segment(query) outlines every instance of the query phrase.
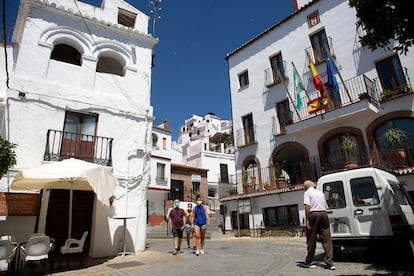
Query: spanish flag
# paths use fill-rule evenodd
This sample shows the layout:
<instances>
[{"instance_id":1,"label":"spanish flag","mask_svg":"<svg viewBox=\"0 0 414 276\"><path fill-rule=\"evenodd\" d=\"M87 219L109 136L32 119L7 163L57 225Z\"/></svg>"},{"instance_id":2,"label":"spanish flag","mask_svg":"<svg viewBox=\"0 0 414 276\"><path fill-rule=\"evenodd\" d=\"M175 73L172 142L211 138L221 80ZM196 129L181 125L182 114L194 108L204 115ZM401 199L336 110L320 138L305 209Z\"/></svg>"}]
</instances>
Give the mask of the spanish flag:
<instances>
[{"instance_id":1,"label":"spanish flag","mask_svg":"<svg viewBox=\"0 0 414 276\"><path fill-rule=\"evenodd\" d=\"M308 102L307 105L308 113L312 114L317 112L328 108L328 101L327 97L320 97Z\"/></svg>"},{"instance_id":2,"label":"spanish flag","mask_svg":"<svg viewBox=\"0 0 414 276\"><path fill-rule=\"evenodd\" d=\"M319 75L309 55L310 54L307 54L309 63L310 70L313 80L314 87L321 92L322 96L324 93L324 91L323 84Z\"/></svg>"}]
</instances>

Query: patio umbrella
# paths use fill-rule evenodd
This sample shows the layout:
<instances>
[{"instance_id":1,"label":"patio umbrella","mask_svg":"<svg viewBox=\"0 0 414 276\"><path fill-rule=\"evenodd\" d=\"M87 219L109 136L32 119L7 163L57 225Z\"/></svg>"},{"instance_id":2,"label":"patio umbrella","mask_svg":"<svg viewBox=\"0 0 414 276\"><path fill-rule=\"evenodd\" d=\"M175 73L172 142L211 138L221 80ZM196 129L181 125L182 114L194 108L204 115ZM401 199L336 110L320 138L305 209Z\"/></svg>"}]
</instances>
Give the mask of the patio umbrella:
<instances>
[{"instance_id":1,"label":"patio umbrella","mask_svg":"<svg viewBox=\"0 0 414 276\"><path fill-rule=\"evenodd\" d=\"M93 190L97 196L97 199L105 205L109 205L109 197L113 194L118 182L117 178L101 165L71 158L58 162L51 163L32 168L19 171L10 187L15 190L29 190L52 189L65 189L70 190L69 207L69 219L68 236L71 237L72 221L73 190L85 190L83 191Z\"/></svg>"}]
</instances>

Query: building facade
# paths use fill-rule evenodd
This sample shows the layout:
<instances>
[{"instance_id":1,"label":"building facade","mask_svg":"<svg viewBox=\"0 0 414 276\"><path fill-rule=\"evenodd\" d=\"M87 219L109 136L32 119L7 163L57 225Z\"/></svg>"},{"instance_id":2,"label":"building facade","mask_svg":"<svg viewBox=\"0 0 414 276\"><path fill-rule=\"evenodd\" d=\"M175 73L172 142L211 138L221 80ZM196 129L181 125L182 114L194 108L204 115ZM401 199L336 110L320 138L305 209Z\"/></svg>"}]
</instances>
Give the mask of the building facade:
<instances>
[{"instance_id":1,"label":"building facade","mask_svg":"<svg viewBox=\"0 0 414 276\"><path fill-rule=\"evenodd\" d=\"M207 176L208 180L208 191L204 196L208 197L211 210L219 210L219 203L218 199L220 195L219 186L219 182L228 183L228 176L235 174L233 135L232 121L228 120L224 120L212 113L208 113L203 116L194 115L185 121L185 124L181 127L177 145L180 149L182 153L183 163L189 166L203 168L208 170Z\"/></svg>"},{"instance_id":2,"label":"building facade","mask_svg":"<svg viewBox=\"0 0 414 276\"><path fill-rule=\"evenodd\" d=\"M59 0L54 1L22 0L13 34L13 46L9 52L9 87L1 86L5 108L1 110L1 132L9 142L16 143L17 164L1 181L1 191L11 192L9 186L17 171L72 157L103 165L119 179L120 185L115 192L115 201L112 207L101 204L93 194L75 196L74 206L88 206L82 211L74 212L72 233L75 238L88 229L88 254L94 257L107 256L117 253L123 237L123 221L113 218L121 216L134 217L128 221L126 242L129 251L145 250L147 207L147 190L150 180L150 160L153 111L150 101L152 51L157 39L148 34L148 16L122 0L103 1L100 8L79 1ZM43 232L55 238L58 246L68 235L57 228L66 222L58 216L56 222L51 215L56 209L66 214L67 206L58 200L65 197L65 191L43 191L43 198L38 217L38 224L32 217L18 217L8 216L1 223L3 232L18 224L20 229L16 239L24 240L34 232Z\"/></svg>"},{"instance_id":3,"label":"building facade","mask_svg":"<svg viewBox=\"0 0 414 276\"><path fill-rule=\"evenodd\" d=\"M304 216L302 183L307 179L317 180L319 176L334 171L364 166L374 166L393 171L412 195L414 190L413 160L414 131L413 92L410 80L414 73L414 57L412 51L402 55L392 50L394 44L390 42L390 47L372 51L361 46L357 38L365 31L356 25L356 11L344 0L316 0L312 1L294 1L296 11L227 55L235 142L236 174L229 179L233 185L220 184L228 194L220 199L225 208L226 230L235 230L238 224L245 229L302 224ZM403 144L387 143L387 132L401 129ZM318 75L322 85L315 86L314 80ZM328 71L327 63L337 67ZM334 76L335 81L328 80L328 76Z\"/></svg>"}]
</instances>

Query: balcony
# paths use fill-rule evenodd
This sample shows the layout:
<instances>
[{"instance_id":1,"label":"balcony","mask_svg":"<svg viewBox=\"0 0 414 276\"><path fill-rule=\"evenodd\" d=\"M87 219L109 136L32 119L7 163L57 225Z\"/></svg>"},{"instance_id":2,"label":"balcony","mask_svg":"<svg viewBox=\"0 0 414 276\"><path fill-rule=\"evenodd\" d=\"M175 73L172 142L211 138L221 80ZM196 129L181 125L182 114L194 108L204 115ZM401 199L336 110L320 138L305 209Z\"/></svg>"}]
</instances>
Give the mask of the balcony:
<instances>
[{"instance_id":1,"label":"balcony","mask_svg":"<svg viewBox=\"0 0 414 276\"><path fill-rule=\"evenodd\" d=\"M363 75L360 75L346 80L342 83L340 83L339 93L329 93L329 102L327 108L314 113L309 113L307 107L307 103L320 97L320 92L318 91L308 92L308 95L303 95L301 98L303 105L300 110L296 110L292 103L290 103L291 114L288 121L281 123L277 116L272 118L272 127L274 135L279 135L285 133L286 129L286 126L328 113L350 105L356 104L362 101L367 101L376 106L380 106L380 102L381 102L377 87L376 82ZM406 91L412 91L409 87ZM394 94L393 97L397 97Z\"/></svg>"},{"instance_id":2,"label":"balcony","mask_svg":"<svg viewBox=\"0 0 414 276\"><path fill-rule=\"evenodd\" d=\"M46 161L58 161L70 158L75 158L90 162L112 167L112 146L113 138L104 137L81 134L52 130L49 129L47 133L47 138L44 159Z\"/></svg>"},{"instance_id":3,"label":"balcony","mask_svg":"<svg viewBox=\"0 0 414 276\"><path fill-rule=\"evenodd\" d=\"M256 134L256 125L254 125L250 128L242 128L235 131L236 137L236 142L238 148L250 145L255 144L257 143Z\"/></svg>"},{"instance_id":4,"label":"balcony","mask_svg":"<svg viewBox=\"0 0 414 276\"><path fill-rule=\"evenodd\" d=\"M401 175L414 172L414 148L409 145L414 145L414 137L410 137L410 143L403 149L387 151L383 149L372 150L369 157L361 151L356 154L355 159L349 159L347 155L342 152L333 152L326 156L312 156L307 160L297 160L284 162L282 169L282 173L277 173L277 168L273 167L267 167L255 170L243 175L241 173L229 176L229 183L219 183L220 198L237 195L248 195L255 196L268 194L274 192L281 192L298 189L302 188L301 184L308 179L315 181L324 174L361 167L374 167L389 171L397 175Z\"/></svg>"}]
</instances>

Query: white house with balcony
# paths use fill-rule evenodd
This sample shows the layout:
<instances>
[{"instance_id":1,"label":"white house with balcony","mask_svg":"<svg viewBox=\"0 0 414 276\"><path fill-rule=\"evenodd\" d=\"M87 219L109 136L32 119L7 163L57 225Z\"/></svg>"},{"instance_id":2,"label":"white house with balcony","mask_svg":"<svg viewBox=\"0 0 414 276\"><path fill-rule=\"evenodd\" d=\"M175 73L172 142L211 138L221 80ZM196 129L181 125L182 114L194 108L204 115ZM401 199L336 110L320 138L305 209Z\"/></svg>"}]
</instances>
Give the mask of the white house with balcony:
<instances>
[{"instance_id":1,"label":"white house with balcony","mask_svg":"<svg viewBox=\"0 0 414 276\"><path fill-rule=\"evenodd\" d=\"M312 1L294 1L296 10L285 18L271 26L227 55L236 153L236 174L230 177L233 186L229 186L228 193L219 200L226 206L226 230L235 230L239 227L247 230L259 227L278 227L300 225L304 217L302 184L306 179L317 180L320 175L333 171L365 166L374 166L391 171L406 185L406 189L413 195L414 137L414 123L413 92L411 82L414 76L414 58L412 47L405 56L387 48L372 51L361 46L358 38L365 31L356 25L356 11L344 0L316 0ZM391 129L399 129L405 133L404 142L398 147L403 153L395 157L395 150L385 143L384 133ZM327 60L329 56L339 72L334 75L339 88L328 82ZM312 65L323 82L318 91L313 85ZM347 147L345 142L352 140L352 145ZM298 89L300 82L305 90ZM395 45L392 41L390 49Z\"/></svg>"},{"instance_id":2,"label":"white house with balcony","mask_svg":"<svg viewBox=\"0 0 414 276\"><path fill-rule=\"evenodd\" d=\"M2 81L1 95L4 108L0 108L1 134L9 141L17 144L17 163L1 181L1 192L14 193L9 187L17 171L72 157L103 165L119 179L120 185L115 192L116 199L113 206L105 206L99 202L93 192L75 191L72 236L79 239L85 229L89 231L85 251L92 257L110 256L117 253L123 240L123 222L113 218L121 216L129 216L125 240L128 251L145 250L148 186L151 180L150 162L153 110L150 104L151 68L153 47L159 41L148 33L149 17L123 0L103 0L100 8L79 1L63 0L21 0L14 32L12 48L8 48L9 78L9 88ZM39 194L43 199L39 208L34 216L21 216L5 215L0 223L0 232L14 234L18 241L23 241L34 232L42 232L54 238L58 250L67 236L67 222L65 218L68 206L68 190L49 190Z\"/></svg>"},{"instance_id":3,"label":"white house with balcony","mask_svg":"<svg viewBox=\"0 0 414 276\"><path fill-rule=\"evenodd\" d=\"M204 116L194 115L185 121L184 125L180 127L180 132L177 145L181 150L182 154L183 163L190 166L208 169L207 175L208 183L208 195L202 195L208 197L210 208L214 210L219 210L219 203L218 199L220 194L219 183L228 183L228 176L235 174L234 157L233 135L232 121L221 119L213 113L208 113ZM194 184L191 193L196 194L200 192L196 189L197 184Z\"/></svg>"}]
</instances>

